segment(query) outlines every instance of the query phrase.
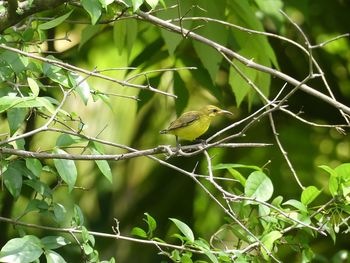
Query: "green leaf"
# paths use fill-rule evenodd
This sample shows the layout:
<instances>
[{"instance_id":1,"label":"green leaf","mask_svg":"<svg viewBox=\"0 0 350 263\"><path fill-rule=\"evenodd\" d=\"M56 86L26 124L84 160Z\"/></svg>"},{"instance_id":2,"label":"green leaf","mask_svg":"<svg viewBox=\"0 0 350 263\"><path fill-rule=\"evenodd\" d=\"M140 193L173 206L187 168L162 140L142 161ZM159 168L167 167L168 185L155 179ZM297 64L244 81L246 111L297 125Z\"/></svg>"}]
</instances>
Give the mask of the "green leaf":
<instances>
[{"instance_id":1,"label":"green leaf","mask_svg":"<svg viewBox=\"0 0 350 263\"><path fill-rule=\"evenodd\" d=\"M40 94L39 93L40 89L39 86L35 80L29 77L28 76L27 81L29 86L35 98L36 97Z\"/></svg>"},{"instance_id":2,"label":"green leaf","mask_svg":"<svg viewBox=\"0 0 350 263\"><path fill-rule=\"evenodd\" d=\"M266 201L270 199L273 193L273 185L271 179L265 175L262 171L255 171L251 173L247 179L244 191L245 191L245 195L248 197L254 198L260 201Z\"/></svg>"},{"instance_id":3,"label":"green leaf","mask_svg":"<svg viewBox=\"0 0 350 263\"><path fill-rule=\"evenodd\" d=\"M25 70L28 63L27 64L27 59L23 57L18 54L11 51L4 51L4 52L0 54L0 63L2 59L3 60L6 61L8 65L12 68L15 73L18 74Z\"/></svg>"},{"instance_id":4,"label":"green leaf","mask_svg":"<svg viewBox=\"0 0 350 263\"><path fill-rule=\"evenodd\" d=\"M127 35L127 25L128 21L126 20L118 20L114 23L113 28L113 39L119 53L120 54L122 54L122 52L125 46Z\"/></svg>"},{"instance_id":5,"label":"green leaf","mask_svg":"<svg viewBox=\"0 0 350 263\"><path fill-rule=\"evenodd\" d=\"M300 211L301 212L307 213L308 212L306 206L302 203L296 200L292 199L287 201L286 202L282 204L285 205L289 205L294 207Z\"/></svg>"},{"instance_id":6,"label":"green leaf","mask_svg":"<svg viewBox=\"0 0 350 263\"><path fill-rule=\"evenodd\" d=\"M130 56L131 52L136 40L138 32L138 25L137 20L133 19L127 21L127 33L126 31L127 36L126 41L126 45L128 52L128 56Z\"/></svg>"},{"instance_id":7,"label":"green leaf","mask_svg":"<svg viewBox=\"0 0 350 263\"><path fill-rule=\"evenodd\" d=\"M216 80L216 75L223 57L218 51L211 47L198 41L193 41L193 45L195 50L203 65L208 71L213 82L217 81ZM202 27L196 30L196 34L197 33L224 46L226 45L228 37L228 30L220 24L214 23L207 23ZM225 0L214 1L210 0L202 0L200 4L201 8L206 9L205 16L207 17L216 18L221 20L225 18ZM197 8L195 11L195 15L201 16L203 15L203 11ZM196 22L194 26L198 26L202 25L202 22Z\"/></svg>"},{"instance_id":8,"label":"green leaf","mask_svg":"<svg viewBox=\"0 0 350 263\"><path fill-rule=\"evenodd\" d=\"M139 9L142 4L143 4L144 0L130 0L132 1L133 11L134 12L135 12Z\"/></svg>"},{"instance_id":9,"label":"green leaf","mask_svg":"<svg viewBox=\"0 0 350 263\"><path fill-rule=\"evenodd\" d=\"M13 197L16 199L18 198L21 192L22 186L22 174L21 170L17 169L17 165L11 163L8 168L3 174L3 177L4 183L6 187Z\"/></svg>"},{"instance_id":10,"label":"green leaf","mask_svg":"<svg viewBox=\"0 0 350 263\"><path fill-rule=\"evenodd\" d=\"M174 87L173 87L175 95L182 99L176 100L175 104L176 112L178 116L181 115L181 114L187 105L188 103L189 97L189 93L186 87L186 86L185 82L181 79L181 77L179 73L175 71L174 74L174 79L173 83Z\"/></svg>"},{"instance_id":11,"label":"green leaf","mask_svg":"<svg viewBox=\"0 0 350 263\"><path fill-rule=\"evenodd\" d=\"M27 235L21 238L15 238L8 241L2 248L0 252L0 261L3 262L20 263L31 262L39 259L39 258L43 252L40 240L35 236L31 235Z\"/></svg>"},{"instance_id":12,"label":"green leaf","mask_svg":"<svg viewBox=\"0 0 350 263\"><path fill-rule=\"evenodd\" d=\"M84 223L84 217L82 212L79 206L78 205L74 205L72 223L73 226L82 226Z\"/></svg>"},{"instance_id":13,"label":"green leaf","mask_svg":"<svg viewBox=\"0 0 350 263\"><path fill-rule=\"evenodd\" d=\"M26 117L28 113L28 109L24 108L11 108L7 110L7 117L9 125L10 130L10 134L11 136L20 128Z\"/></svg>"},{"instance_id":14,"label":"green leaf","mask_svg":"<svg viewBox=\"0 0 350 263\"><path fill-rule=\"evenodd\" d=\"M86 140L80 137L68 134L62 134L57 138L56 142L56 146L59 147L66 147L75 144L83 142L87 141Z\"/></svg>"},{"instance_id":15,"label":"green leaf","mask_svg":"<svg viewBox=\"0 0 350 263\"><path fill-rule=\"evenodd\" d=\"M234 178L239 181L242 186L245 187L246 183L246 179L240 172L235 169L231 168L228 168L229 173L234 177L232 178Z\"/></svg>"},{"instance_id":16,"label":"green leaf","mask_svg":"<svg viewBox=\"0 0 350 263\"><path fill-rule=\"evenodd\" d=\"M317 166L320 168L324 170L331 175L337 176L337 174L334 169L330 168L331 167L324 165L320 165L322 166Z\"/></svg>"},{"instance_id":17,"label":"green leaf","mask_svg":"<svg viewBox=\"0 0 350 263\"><path fill-rule=\"evenodd\" d=\"M88 25L83 29L81 33L81 37L78 50L79 48L79 51L82 47L84 45L92 38L101 31L103 27L100 25ZM120 20L123 21L125 20Z\"/></svg>"},{"instance_id":18,"label":"green leaf","mask_svg":"<svg viewBox=\"0 0 350 263\"><path fill-rule=\"evenodd\" d=\"M301 195L301 202L306 206L316 199L317 197L321 192L322 191L318 190L315 186L310 186L303 190L303 191Z\"/></svg>"},{"instance_id":19,"label":"green leaf","mask_svg":"<svg viewBox=\"0 0 350 263\"><path fill-rule=\"evenodd\" d=\"M38 28L38 29L43 30L47 30L55 27L62 23L70 16L73 11L72 9L71 11L70 11L64 15L63 15L45 23L39 25Z\"/></svg>"},{"instance_id":20,"label":"green leaf","mask_svg":"<svg viewBox=\"0 0 350 263\"><path fill-rule=\"evenodd\" d=\"M97 165L102 174L105 176L108 181L112 183L112 172L110 167L107 161L105 160L95 160L95 162ZM104 154L99 151L97 149L94 145L96 144L92 143L90 144L89 144L92 154L97 155L101 155Z\"/></svg>"},{"instance_id":21,"label":"green leaf","mask_svg":"<svg viewBox=\"0 0 350 263\"><path fill-rule=\"evenodd\" d=\"M89 97L90 97L90 87L86 79L86 78L83 77L77 74L76 74L73 73L68 75L73 87L75 87L75 91L79 94L80 97L83 101L85 105L87 105Z\"/></svg>"},{"instance_id":22,"label":"green leaf","mask_svg":"<svg viewBox=\"0 0 350 263\"><path fill-rule=\"evenodd\" d=\"M329 179L328 185L329 189L330 192L333 197L337 195L338 193L339 182L338 181L338 177L334 175L331 175Z\"/></svg>"},{"instance_id":23,"label":"green leaf","mask_svg":"<svg viewBox=\"0 0 350 263\"><path fill-rule=\"evenodd\" d=\"M177 47L181 42L184 38L182 35L163 29L160 30L163 39L168 49L169 55L173 55ZM190 17L193 16L194 12L194 8L191 7L197 3L193 3L195 2L191 0L181 1L180 9L182 14L186 13L186 15ZM156 15L160 18L164 20L173 19L174 17L178 17L178 8L168 8L170 9L166 9L162 12L160 12ZM188 21L184 20L182 24L184 28L190 29L192 25L192 21ZM177 5L177 1L175 0L167 0L167 6L170 6Z\"/></svg>"},{"instance_id":24,"label":"green leaf","mask_svg":"<svg viewBox=\"0 0 350 263\"><path fill-rule=\"evenodd\" d=\"M153 233L157 226L156 220L149 214L147 213L143 213L146 215L146 219L145 220L148 226L148 231L151 235Z\"/></svg>"},{"instance_id":25,"label":"green leaf","mask_svg":"<svg viewBox=\"0 0 350 263\"><path fill-rule=\"evenodd\" d=\"M31 158L27 158L26 160L25 158L26 167L38 178L39 178L42 170L42 166L41 162L37 159Z\"/></svg>"},{"instance_id":26,"label":"green leaf","mask_svg":"<svg viewBox=\"0 0 350 263\"><path fill-rule=\"evenodd\" d=\"M33 180L28 180L24 181L25 184L29 186L42 196L51 198L52 196L52 191L47 184L44 183L38 180L32 179Z\"/></svg>"},{"instance_id":27,"label":"green leaf","mask_svg":"<svg viewBox=\"0 0 350 263\"><path fill-rule=\"evenodd\" d=\"M75 164L73 160L59 159L54 159L54 164L56 168L59 175L62 179L68 186L69 191L70 193L73 189L77 178L77 170ZM55 148L54 153L59 154L67 154L66 152L60 149L56 149Z\"/></svg>"},{"instance_id":28,"label":"green leaf","mask_svg":"<svg viewBox=\"0 0 350 263\"><path fill-rule=\"evenodd\" d=\"M87 11L91 18L91 21L92 25L95 25L102 13L102 7L99 1L93 0L81 0L81 3L84 9Z\"/></svg>"},{"instance_id":29,"label":"green leaf","mask_svg":"<svg viewBox=\"0 0 350 263\"><path fill-rule=\"evenodd\" d=\"M259 171L261 171L261 168L257 166L251 165L238 164L232 163L226 163L222 164L215 165L211 168L214 170L225 169L231 168L238 169L236 168L249 169Z\"/></svg>"},{"instance_id":30,"label":"green leaf","mask_svg":"<svg viewBox=\"0 0 350 263\"><path fill-rule=\"evenodd\" d=\"M56 249L69 244L71 243L70 241L61 236L47 236L43 238L42 237L41 241L45 250L52 249Z\"/></svg>"},{"instance_id":31,"label":"green leaf","mask_svg":"<svg viewBox=\"0 0 350 263\"><path fill-rule=\"evenodd\" d=\"M131 235L138 236L143 238L147 238L147 235L146 230L145 232L142 228L136 227L134 227L131 232Z\"/></svg>"},{"instance_id":32,"label":"green leaf","mask_svg":"<svg viewBox=\"0 0 350 263\"><path fill-rule=\"evenodd\" d=\"M160 0L145 0L148 5L151 5L149 6L153 9L158 5L159 1Z\"/></svg>"},{"instance_id":33,"label":"green leaf","mask_svg":"<svg viewBox=\"0 0 350 263\"><path fill-rule=\"evenodd\" d=\"M173 218L170 218L170 219L184 235L188 240L191 243L195 242L194 241L194 236L192 231L190 227L181 221L177 219Z\"/></svg>"},{"instance_id":34,"label":"green leaf","mask_svg":"<svg viewBox=\"0 0 350 263\"><path fill-rule=\"evenodd\" d=\"M278 231L272 231L262 237L261 240L261 241L270 252L272 252L274 242L282 237L282 234ZM265 260L269 260L269 256L263 247L261 247L261 251Z\"/></svg>"},{"instance_id":35,"label":"green leaf","mask_svg":"<svg viewBox=\"0 0 350 263\"><path fill-rule=\"evenodd\" d=\"M344 181L349 181L350 179L350 163L346 163L342 164L336 167L334 170L338 176L339 177Z\"/></svg>"},{"instance_id":36,"label":"green leaf","mask_svg":"<svg viewBox=\"0 0 350 263\"><path fill-rule=\"evenodd\" d=\"M33 199L29 201L26 208L25 209L24 213L26 214L30 212L36 211L41 212L48 211L49 207L47 203L43 200L35 199Z\"/></svg>"},{"instance_id":37,"label":"green leaf","mask_svg":"<svg viewBox=\"0 0 350 263\"><path fill-rule=\"evenodd\" d=\"M251 92L253 92L252 88L242 76L231 66L230 68L229 75L229 83L233 92L235 96L237 106L239 107L242 102L247 95ZM256 77L258 72L254 69L249 68L241 63L237 62L233 62L236 66L242 73L243 75L247 77L250 81L255 82Z\"/></svg>"},{"instance_id":38,"label":"green leaf","mask_svg":"<svg viewBox=\"0 0 350 263\"><path fill-rule=\"evenodd\" d=\"M57 223L61 224L62 223L65 221L65 216L67 212L65 208L62 204L56 203L53 204L53 209L54 217Z\"/></svg>"},{"instance_id":39,"label":"green leaf","mask_svg":"<svg viewBox=\"0 0 350 263\"><path fill-rule=\"evenodd\" d=\"M62 256L56 252L52 250L46 250L45 253L45 255L47 263L66 263L66 262Z\"/></svg>"}]
</instances>

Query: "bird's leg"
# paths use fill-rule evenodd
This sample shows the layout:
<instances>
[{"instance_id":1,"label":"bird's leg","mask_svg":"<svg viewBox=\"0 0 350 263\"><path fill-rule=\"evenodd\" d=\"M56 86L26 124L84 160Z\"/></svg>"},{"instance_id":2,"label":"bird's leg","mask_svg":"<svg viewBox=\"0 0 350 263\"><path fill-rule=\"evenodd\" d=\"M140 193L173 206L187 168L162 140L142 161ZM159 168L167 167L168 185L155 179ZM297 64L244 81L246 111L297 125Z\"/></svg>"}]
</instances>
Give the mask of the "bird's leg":
<instances>
[{"instance_id":1,"label":"bird's leg","mask_svg":"<svg viewBox=\"0 0 350 263\"><path fill-rule=\"evenodd\" d=\"M179 152L181 148L181 145L180 145L178 136L175 136L176 140L176 152Z\"/></svg>"}]
</instances>

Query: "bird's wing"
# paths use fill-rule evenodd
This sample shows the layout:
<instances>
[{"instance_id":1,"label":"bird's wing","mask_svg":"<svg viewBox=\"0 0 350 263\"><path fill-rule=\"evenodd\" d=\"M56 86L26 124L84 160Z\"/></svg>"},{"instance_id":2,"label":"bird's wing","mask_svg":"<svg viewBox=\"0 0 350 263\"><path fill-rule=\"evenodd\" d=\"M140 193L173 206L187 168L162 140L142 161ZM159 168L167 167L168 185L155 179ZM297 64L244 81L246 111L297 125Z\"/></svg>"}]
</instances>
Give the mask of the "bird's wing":
<instances>
[{"instance_id":1,"label":"bird's wing","mask_svg":"<svg viewBox=\"0 0 350 263\"><path fill-rule=\"evenodd\" d=\"M167 130L169 131L172 130L188 126L196 120L198 120L200 116L199 116L198 112L193 112L189 111L191 112L187 112L182 115L177 119L174 121L170 123L170 125Z\"/></svg>"}]
</instances>

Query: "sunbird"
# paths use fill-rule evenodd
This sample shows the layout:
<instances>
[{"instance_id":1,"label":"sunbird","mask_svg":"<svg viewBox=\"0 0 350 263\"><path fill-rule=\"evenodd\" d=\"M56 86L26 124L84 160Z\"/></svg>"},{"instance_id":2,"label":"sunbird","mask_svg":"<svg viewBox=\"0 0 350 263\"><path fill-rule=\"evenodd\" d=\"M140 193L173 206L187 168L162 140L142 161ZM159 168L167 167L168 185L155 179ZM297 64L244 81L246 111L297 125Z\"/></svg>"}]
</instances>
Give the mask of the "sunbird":
<instances>
[{"instance_id":1,"label":"sunbird","mask_svg":"<svg viewBox=\"0 0 350 263\"><path fill-rule=\"evenodd\" d=\"M231 112L224 110L212 105L208 105L197 111L191 111L183 113L181 116L174 121L170 123L169 127L166 129L159 132L162 134L171 134L176 136L176 141L178 146L178 137L185 140L193 141L199 137L207 131L211 123L212 118L218 115L227 114L233 115Z\"/></svg>"}]
</instances>

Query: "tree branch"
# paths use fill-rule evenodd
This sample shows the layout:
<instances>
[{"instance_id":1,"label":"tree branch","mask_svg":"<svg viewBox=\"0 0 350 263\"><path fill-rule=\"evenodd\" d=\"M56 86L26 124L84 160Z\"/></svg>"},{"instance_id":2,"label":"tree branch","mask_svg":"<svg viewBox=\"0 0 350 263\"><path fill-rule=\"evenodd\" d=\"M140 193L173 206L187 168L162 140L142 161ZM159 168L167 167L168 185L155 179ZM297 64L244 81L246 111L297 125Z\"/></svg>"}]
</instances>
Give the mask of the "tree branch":
<instances>
[{"instance_id":1,"label":"tree branch","mask_svg":"<svg viewBox=\"0 0 350 263\"><path fill-rule=\"evenodd\" d=\"M55 8L64 3L71 2L68 0L33 0L33 2L27 1L19 2L16 0L9 0L7 5L7 9L0 17L0 34L6 29L16 24L27 17L31 15L42 11L49 10Z\"/></svg>"},{"instance_id":2,"label":"tree branch","mask_svg":"<svg viewBox=\"0 0 350 263\"><path fill-rule=\"evenodd\" d=\"M156 17L150 14L138 10L137 14L141 20L147 21L151 23L161 27L167 30L180 34L184 34L188 37L210 46L216 50L225 54L232 59L236 59L248 67L267 73L271 75L279 78L295 86L300 86L299 89L306 93L318 98L331 105L343 111L348 114L350 114L350 108L347 106L339 102L331 97L326 95L294 78L286 74L275 69L264 66L246 58L228 48L217 43L209 39L197 34L192 31L182 28L169 22Z\"/></svg>"}]
</instances>

